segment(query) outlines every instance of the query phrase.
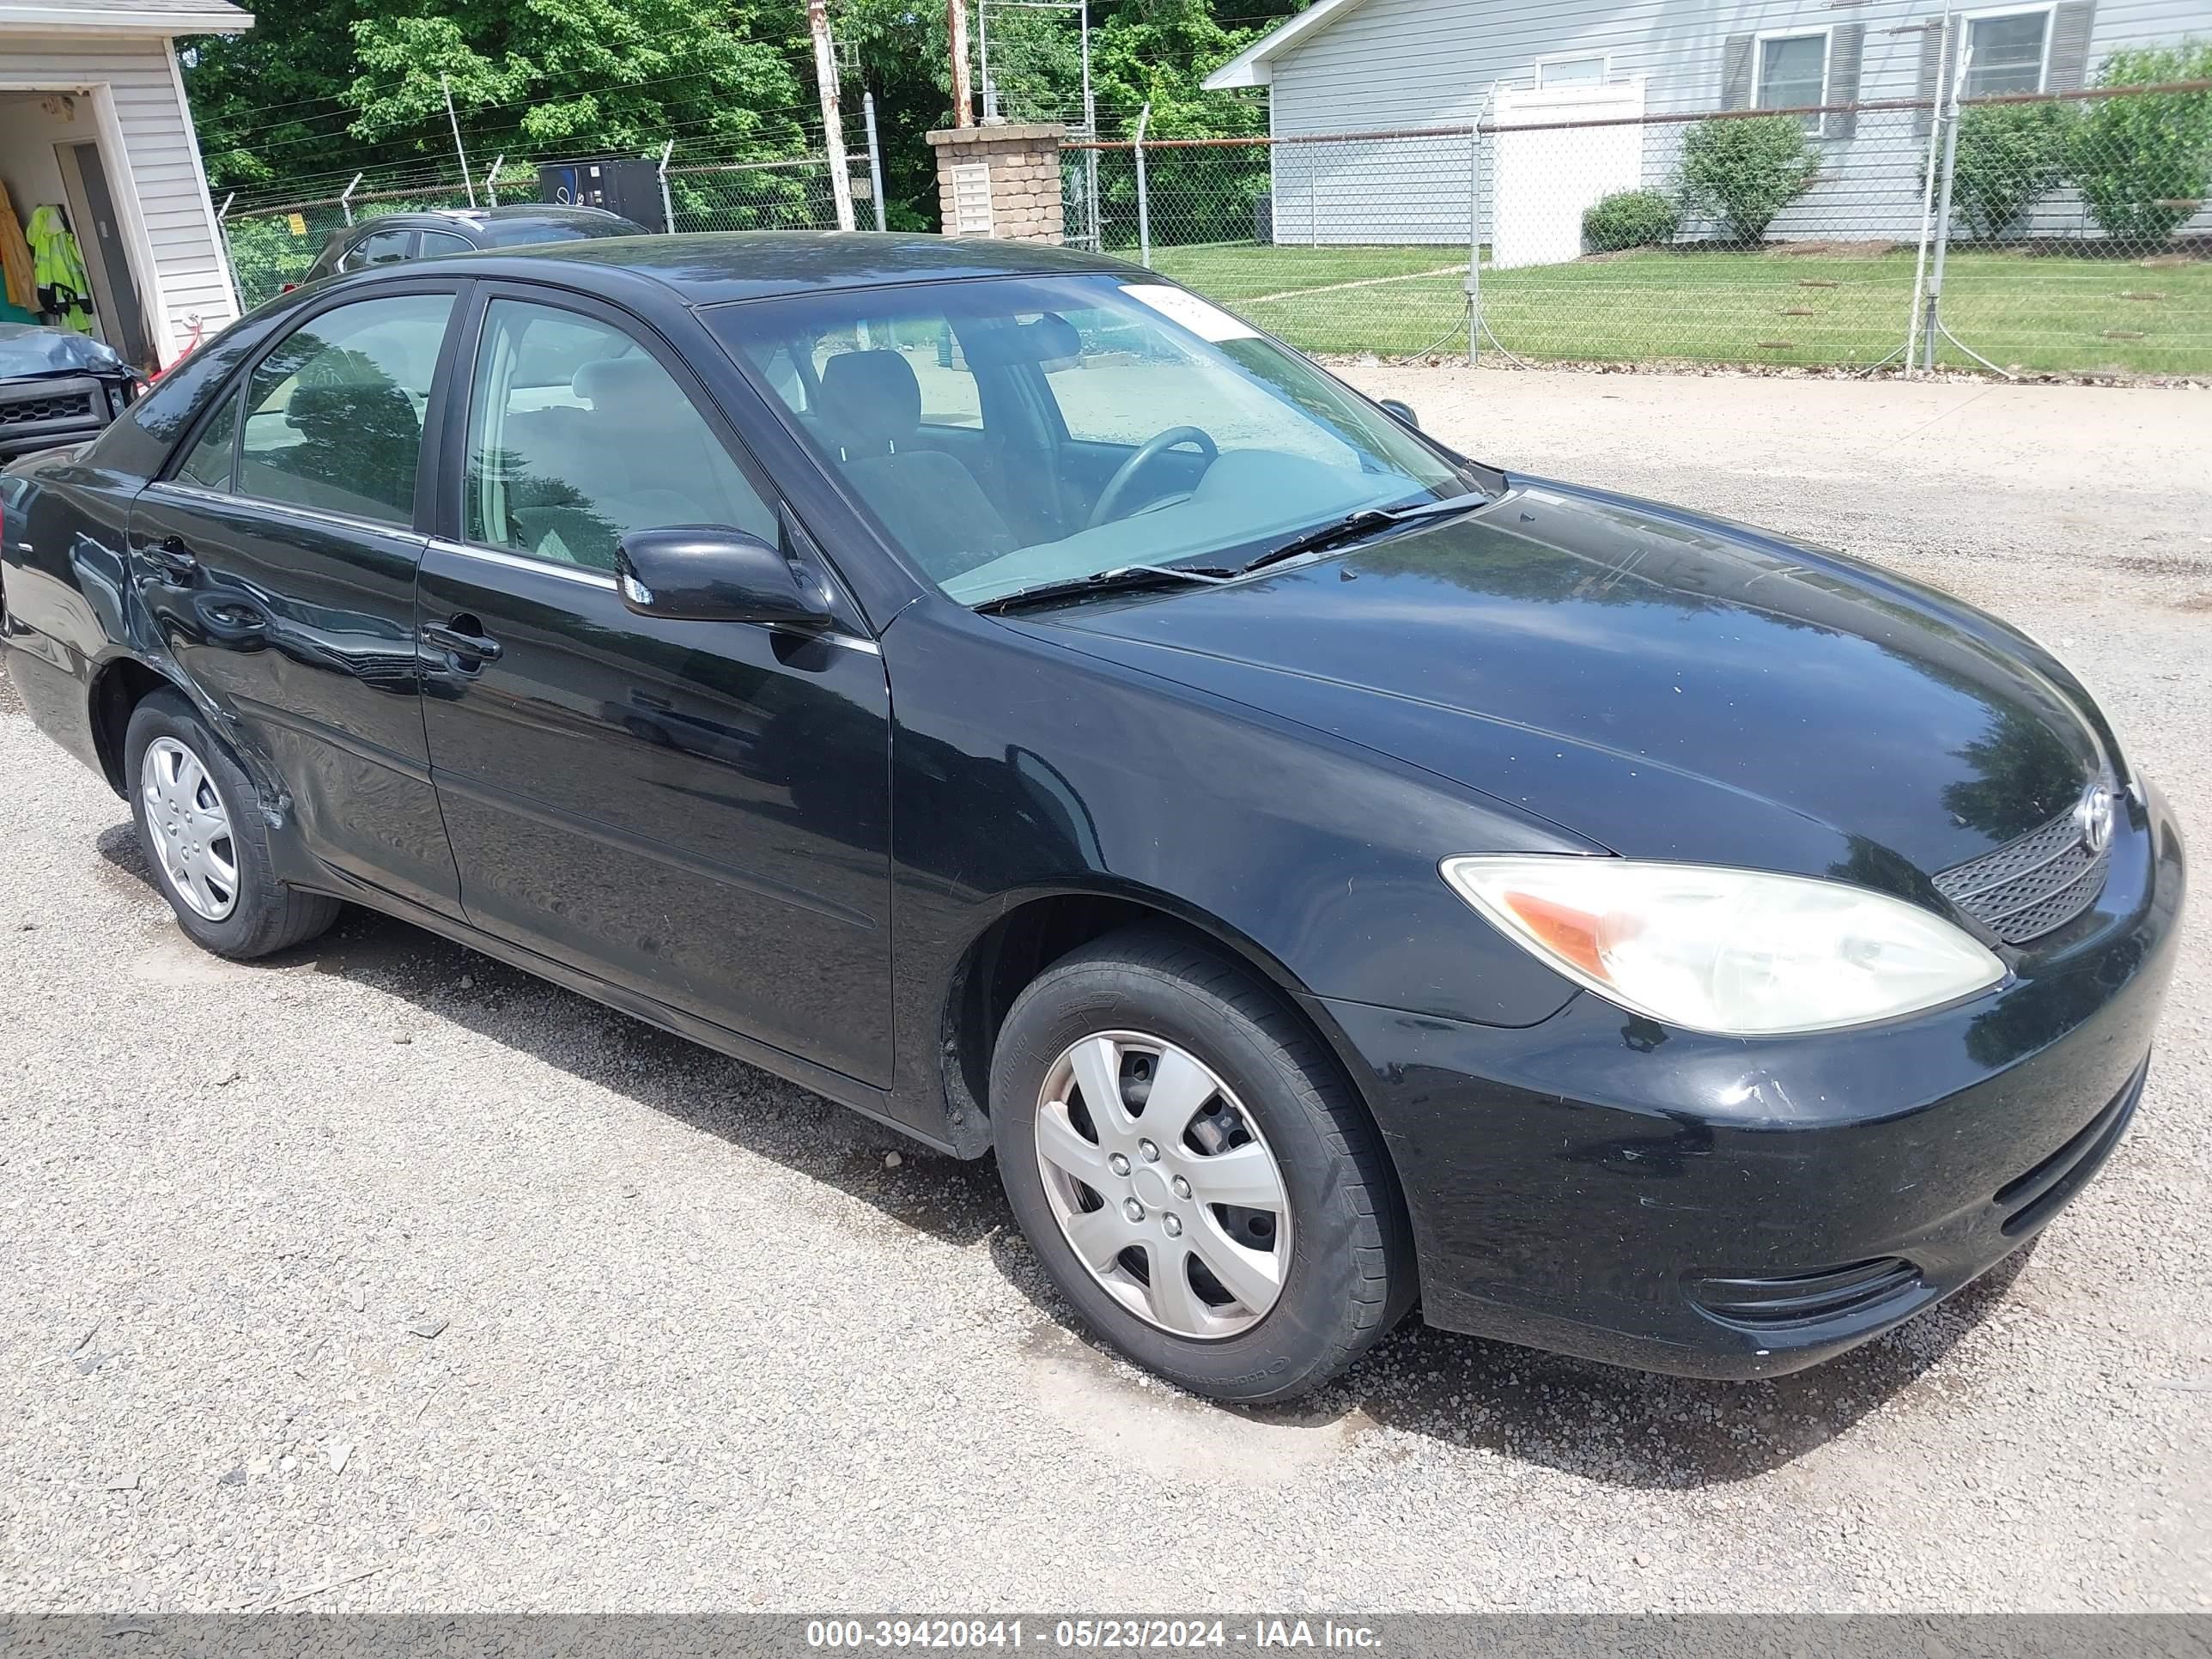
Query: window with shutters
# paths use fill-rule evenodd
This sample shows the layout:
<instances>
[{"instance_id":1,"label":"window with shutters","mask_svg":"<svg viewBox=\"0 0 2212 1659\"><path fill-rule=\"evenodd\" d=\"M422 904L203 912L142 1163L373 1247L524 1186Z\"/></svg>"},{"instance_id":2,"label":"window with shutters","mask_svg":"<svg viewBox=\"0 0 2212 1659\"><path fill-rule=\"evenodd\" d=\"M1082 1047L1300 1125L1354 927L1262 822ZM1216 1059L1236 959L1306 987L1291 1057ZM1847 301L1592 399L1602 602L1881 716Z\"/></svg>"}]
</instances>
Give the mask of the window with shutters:
<instances>
[{"instance_id":1,"label":"window with shutters","mask_svg":"<svg viewBox=\"0 0 2212 1659\"><path fill-rule=\"evenodd\" d=\"M1967 97L2044 91L2052 11L2046 7L2030 10L1970 15L1966 22L1968 57L1963 93Z\"/></svg>"},{"instance_id":2,"label":"window with shutters","mask_svg":"<svg viewBox=\"0 0 2212 1659\"><path fill-rule=\"evenodd\" d=\"M1755 107L1781 109L1820 105L1826 102L1829 33L1825 31L1764 36L1758 40L1754 73ZM1801 118L1808 133L1819 134L1822 119L1816 114Z\"/></svg>"}]
</instances>

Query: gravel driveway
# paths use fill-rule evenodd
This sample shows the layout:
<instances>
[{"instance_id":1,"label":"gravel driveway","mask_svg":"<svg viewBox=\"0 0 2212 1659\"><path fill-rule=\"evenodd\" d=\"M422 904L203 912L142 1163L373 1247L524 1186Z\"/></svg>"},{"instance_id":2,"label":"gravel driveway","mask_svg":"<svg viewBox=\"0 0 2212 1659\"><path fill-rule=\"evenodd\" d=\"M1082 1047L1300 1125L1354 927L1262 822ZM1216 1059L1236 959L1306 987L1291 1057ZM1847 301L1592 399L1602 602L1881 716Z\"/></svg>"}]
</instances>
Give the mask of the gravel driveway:
<instances>
[{"instance_id":1,"label":"gravel driveway","mask_svg":"<svg viewBox=\"0 0 2212 1659\"><path fill-rule=\"evenodd\" d=\"M1407 1326L1324 1399L1292 1411L1228 1413L1153 1385L1070 1335L985 1166L921 1154L811 1096L404 926L356 913L324 941L261 966L230 966L185 945L149 885L120 802L33 730L0 684L0 979L7 1000L0 1140L0 1608L863 1609L2198 1607L2212 1604L2212 896L2200 891L2139 1122L2106 1171L2030 1253L1944 1308L1827 1367L1765 1384L1705 1384L1609 1370ZM1431 429L1499 461L1680 499L1867 553L2025 623L2077 665L2203 846L2212 839L2212 396L2194 392L1364 368L1353 377L1419 406Z\"/></svg>"}]
</instances>

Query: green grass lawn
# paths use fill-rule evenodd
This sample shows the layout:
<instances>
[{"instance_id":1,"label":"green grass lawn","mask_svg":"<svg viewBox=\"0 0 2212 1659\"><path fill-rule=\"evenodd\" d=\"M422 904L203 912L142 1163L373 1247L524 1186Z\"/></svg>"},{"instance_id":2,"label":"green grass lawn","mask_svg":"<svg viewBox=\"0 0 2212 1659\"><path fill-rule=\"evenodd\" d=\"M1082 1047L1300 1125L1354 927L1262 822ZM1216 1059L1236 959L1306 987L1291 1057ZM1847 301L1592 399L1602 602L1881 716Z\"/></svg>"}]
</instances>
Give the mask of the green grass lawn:
<instances>
[{"instance_id":1,"label":"green grass lawn","mask_svg":"<svg viewBox=\"0 0 2212 1659\"><path fill-rule=\"evenodd\" d=\"M1909 248L1862 258L1765 252L1642 252L1613 258L1483 273L1485 316L1500 341L1515 354L1532 360L1808 364L1870 364L1902 343L1913 283L1914 252ZM2135 261L1966 251L1949 258L1943 314L1953 332L2006 368L2212 374L2212 261L2158 266ZM1154 266L1310 351L1391 355L1465 348L1463 274L1448 247L1271 247L1245 244L1155 249ZM1941 361L1965 364L1967 359L1947 346Z\"/></svg>"}]
</instances>

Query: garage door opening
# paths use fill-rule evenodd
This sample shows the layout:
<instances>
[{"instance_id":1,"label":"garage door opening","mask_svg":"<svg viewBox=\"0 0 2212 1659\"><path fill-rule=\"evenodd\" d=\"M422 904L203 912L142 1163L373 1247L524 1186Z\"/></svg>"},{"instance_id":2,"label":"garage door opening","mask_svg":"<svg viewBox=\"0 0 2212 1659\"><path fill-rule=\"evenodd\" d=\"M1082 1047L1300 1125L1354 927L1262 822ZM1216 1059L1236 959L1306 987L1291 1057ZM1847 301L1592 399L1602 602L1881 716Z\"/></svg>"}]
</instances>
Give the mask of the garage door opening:
<instances>
[{"instance_id":1,"label":"garage door opening","mask_svg":"<svg viewBox=\"0 0 2212 1659\"><path fill-rule=\"evenodd\" d=\"M103 341L130 362L149 370L158 366L147 325L142 289L116 209L114 188L93 99L83 91L0 91L0 186L6 188L6 212L31 261L27 281L18 260L13 260L5 293L0 293L0 321L77 327ZM0 237L9 237L9 225L0 222Z\"/></svg>"}]
</instances>

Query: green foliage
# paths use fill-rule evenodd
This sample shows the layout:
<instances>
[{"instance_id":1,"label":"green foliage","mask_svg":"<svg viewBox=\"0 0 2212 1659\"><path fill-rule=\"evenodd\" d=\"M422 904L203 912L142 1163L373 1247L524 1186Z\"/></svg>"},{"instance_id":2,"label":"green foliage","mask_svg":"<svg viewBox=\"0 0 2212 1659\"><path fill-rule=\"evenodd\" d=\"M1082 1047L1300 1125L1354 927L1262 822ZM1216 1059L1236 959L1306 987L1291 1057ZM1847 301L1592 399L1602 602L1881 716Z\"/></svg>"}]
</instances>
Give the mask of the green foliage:
<instances>
[{"instance_id":1,"label":"green foliage","mask_svg":"<svg viewBox=\"0 0 2212 1659\"><path fill-rule=\"evenodd\" d=\"M2098 100L2089 105L2067 137L2066 175L2079 189L2100 227L2112 238L2162 245L2212 190L2212 93L2154 94ZM2173 47L2121 49L2110 54L2100 65L2097 84L2110 87L2212 78L2212 43L2193 42Z\"/></svg>"},{"instance_id":2,"label":"green foliage","mask_svg":"<svg viewBox=\"0 0 2212 1659\"><path fill-rule=\"evenodd\" d=\"M293 235L283 215L240 216L228 226L230 252L240 293L249 308L277 294L285 283L301 282L321 250L325 237L313 234Z\"/></svg>"},{"instance_id":3,"label":"green foliage","mask_svg":"<svg viewBox=\"0 0 2212 1659\"><path fill-rule=\"evenodd\" d=\"M333 197L356 169L451 173L452 145L439 75L447 75L473 162L582 154L652 154L667 135L678 137L677 163L795 155L817 143L811 44L801 0L257 0L255 27L242 36L186 42L186 84L212 185L263 201ZM1092 71L1102 128L1123 137L1144 101L1152 102L1152 131L1164 138L1264 133L1266 104L1199 90L1205 75L1297 8L1300 0L1246 0L1225 27L1208 0L1093 0ZM832 23L845 65L845 112L857 118L863 88L876 98L890 223L924 230L938 222L934 164L923 135L951 122L945 8L939 0L831 0ZM1080 120L1081 63L1073 12L1003 6L988 17L994 77L1007 118ZM1267 188L1264 151L1158 155L1160 188L1189 186L1207 204L1192 213L1190 232L1250 236L1252 200ZM803 215L804 190L762 179L738 201L738 180L671 180L680 211L694 203L715 222L787 222ZM275 271L298 261L299 249L280 224L246 230L245 257ZM1109 208L1134 206L1125 163L1101 168ZM515 200L532 189L526 175L502 192Z\"/></svg>"},{"instance_id":4,"label":"green foliage","mask_svg":"<svg viewBox=\"0 0 2212 1659\"><path fill-rule=\"evenodd\" d=\"M512 132L501 149L540 154L641 150L683 121L688 143L711 145L719 154L765 155L789 148L805 94L784 41L756 40L744 14L714 0L471 0L460 6L361 16L350 27L361 72L347 96L356 111L350 133L371 143L414 136L435 154L437 123L445 112L441 74L448 79L465 125L479 130L479 148L494 143L477 112Z\"/></svg>"},{"instance_id":5,"label":"green foliage","mask_svg":"<svg viewBox=\"0 0 2212 1659\"><path fill-rule=\"evenodd\" d=\"M1735 241L1757 243L1780 211L1810 186L1818 171L1818 158L1796 116L1780 116L1708 120L1694 125L1685 137L1680 167L1680 196L1686 209L1720 219Z\"/></svg>"},{"instance_id":6,"label":"green foliage","mask_svg":"<svg viewBox=\"0 0 2212 1659\"><path fill-rule=\"evenodd\" d=\"M2069 136L2079 115L2079 106L2067 103L1973 106L1964 111L1960 121L1953 188L1953 206L1976 240L1995 240L2011 228L2024 211L2060 182Z\"/></svg>"},{"instance_id":7,"label":"green foliage","mask_svg":"<svg viewBox=\"0 0 2212 1659\"><path fill-rule=\"evenodd\" d=\"M1616 192L1605 197L1585 210L1583 221L1583 239L1589 251L1603 252L1649 245L1663 245L1672 242L1679 228L1680 209L1671 196L1658 191L1641 190Z\"/></svg>"}]
</instances>

